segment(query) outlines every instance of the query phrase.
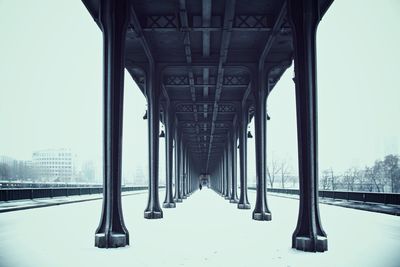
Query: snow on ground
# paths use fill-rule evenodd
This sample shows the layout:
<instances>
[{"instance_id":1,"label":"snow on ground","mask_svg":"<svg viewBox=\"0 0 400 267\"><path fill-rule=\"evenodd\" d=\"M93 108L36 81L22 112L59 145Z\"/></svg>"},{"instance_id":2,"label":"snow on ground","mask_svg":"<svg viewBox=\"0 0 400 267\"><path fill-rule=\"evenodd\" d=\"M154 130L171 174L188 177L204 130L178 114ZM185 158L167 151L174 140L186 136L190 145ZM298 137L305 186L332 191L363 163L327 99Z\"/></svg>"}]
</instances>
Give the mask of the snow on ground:
<instances>
[{"instance_id":1,"label":"snow on ground","mask_svg":"<svg viewBox=\"0 0 400 267\"><path fill-rule=\"evenodd\" d=\"M326 205L320 205L323 225L328 235L329 251L324 253L311 253L298 251L291 249L291 236L297 222L298 200L271 196L267 197L273 218L270 223L251 220L251 210L238 210L235 204L231 204L209 189L196 192L175 209L164 209L164 220L147 220L142 217L147 199L147 193L123 197L123 207L126 226L130 232L131 246L111 250L94 248L94 232L99 222L101 201L94 201L44 208L19 211L0 214L0 267L22 267L119 266L191 266L227 266L231 267L272 266L400 266L400 217ZM255 193L249 190L250 201L254 207Z\"/></svg>"}]
</instances>

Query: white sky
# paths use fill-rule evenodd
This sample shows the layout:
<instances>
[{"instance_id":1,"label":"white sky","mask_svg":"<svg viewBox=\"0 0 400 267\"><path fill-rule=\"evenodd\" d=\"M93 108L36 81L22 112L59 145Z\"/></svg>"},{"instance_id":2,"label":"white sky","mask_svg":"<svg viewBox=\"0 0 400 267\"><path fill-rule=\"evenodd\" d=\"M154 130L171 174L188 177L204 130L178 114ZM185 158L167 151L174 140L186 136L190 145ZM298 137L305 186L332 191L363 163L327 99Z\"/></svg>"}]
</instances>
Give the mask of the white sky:
<instances>
[{"instance_id":1,"label":"white sky","mask_svg":"<svg viewBox=\"0 0 400 267\"><path fill-rule=\"evenodd\" d=\"M35 1L17 0L0 0L0 154L20 159L30 159L32 151L47 148L69 147L75 151L81 159L93 160L101 164L102 140L102 35L81 1L39 0ZM340 172L352 166L362 167L389 153L400 153L400 97L398 75L400 56L400 0L371 1L353 0L336 0L320 23L317 41L318 61L319 137L320 169L331 168ZM293 74L293 69L288 69L268 99L268 108L271 119L268 125L268 161L273 157L279 160L285 159L291 163L293 173L297 173L297 148ZM133 174L137 166L142 166L147 173L147 121L141 120L145 110L145 99L130 77L126 74L125 85L123 165L125 174ZM249 158L249 177L254 175L254 139L250 139ZM160 139L160 170L164 177L164 141Z\"/></svg>"}]
</instances>

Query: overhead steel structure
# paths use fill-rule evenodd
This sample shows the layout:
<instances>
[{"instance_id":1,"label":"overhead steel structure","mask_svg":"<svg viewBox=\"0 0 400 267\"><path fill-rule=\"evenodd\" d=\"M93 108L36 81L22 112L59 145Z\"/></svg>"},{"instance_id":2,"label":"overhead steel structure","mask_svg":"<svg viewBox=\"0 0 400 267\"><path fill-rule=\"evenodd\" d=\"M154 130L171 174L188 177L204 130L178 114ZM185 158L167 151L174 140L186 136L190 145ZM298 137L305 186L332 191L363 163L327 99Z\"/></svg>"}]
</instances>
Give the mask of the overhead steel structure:
<instances>
[{"instance_id":1,"label":"overhead steel structure","mask_svg":"<svg viewBox=\"0 0 400 267\"><path fill-rule=\"evenodd\" d=\"M149 148L149 196L144 216L149 219L162 218L163 214L159 203L158 186L159 154L159 121L165 125L166 151L166 197L162 207L172 208L197 189L200 175L210 175L210 182L213 189L241 209L250 209L247 197L247 131L249 120L255 119L255 128L257 196L253 214L255 220L272 220L266 197L266 137L267 123L266 102L269 94L284 72L294 60L296 93L300 189L300 204L298 222L292 238L292 247L300 250L311 251L327 251L327 237L321 226L318 208L317 110L316 63L316 29L321 18L333 0L171 0L82 0L103 33L104 61L104 190L103 209L100 224L96 232L95 245L99 247L119 247L129 244L129 235L123 221L121 206L121 166L123 91L124 68L128 70L147 99L147 109ZM237 153L239 139L240 192L237 192Z\"/></svg>"}]
</instances>

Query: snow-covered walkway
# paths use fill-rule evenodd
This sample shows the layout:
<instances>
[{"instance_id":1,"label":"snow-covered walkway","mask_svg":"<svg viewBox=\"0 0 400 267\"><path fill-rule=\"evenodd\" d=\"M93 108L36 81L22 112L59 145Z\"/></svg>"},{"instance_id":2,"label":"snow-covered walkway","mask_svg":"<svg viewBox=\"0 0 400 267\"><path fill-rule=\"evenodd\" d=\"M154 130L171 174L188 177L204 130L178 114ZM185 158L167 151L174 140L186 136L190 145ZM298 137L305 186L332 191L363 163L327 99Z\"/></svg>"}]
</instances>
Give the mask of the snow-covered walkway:
<instances>
[{"instance_id":1,"label":"snow-covered walkway","mask_svg":"<svg viewBox=\"0 0 400 267\"><path fill-rule=\"evenodd\" d=\"M153 266L157 267L174 266L216 266L220 267L285 266L400 266L400 217L320 204L323 225L328 235L329 251L324 253L308 253L291 249L291 235L297 222L298 200L269 196L268 199L273 218L270 223L251 220L251 210L238 210L235 204L231 204L209 189L204 189L195 193L174 209L164 209L164 220L147 220L142 217L147 198L147 193L123 197L123 206L125 222L130 233L131 246L123 248L106 250L94 248L94 232L99 222L101 206L101 200L37 209L33 209L0 214L0 267L30 267L113 266ZM249 191L250 202L254 206L255 192ZM163 199L163 191L159 198Z\"/></svg>"}]
</instances>

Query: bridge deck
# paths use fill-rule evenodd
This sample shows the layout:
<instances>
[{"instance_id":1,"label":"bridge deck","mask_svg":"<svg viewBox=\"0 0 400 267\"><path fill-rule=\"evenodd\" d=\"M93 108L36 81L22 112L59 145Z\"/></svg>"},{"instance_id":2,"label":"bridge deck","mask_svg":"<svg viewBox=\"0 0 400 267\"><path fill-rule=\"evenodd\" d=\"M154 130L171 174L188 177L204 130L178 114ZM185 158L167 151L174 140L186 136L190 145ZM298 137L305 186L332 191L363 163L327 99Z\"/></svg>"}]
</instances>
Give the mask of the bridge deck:
<instances>
[{"instance_id":1,"label":"bridge deck","mask_svg":"<svg viewBox=\"0 0 400 267\"><path fill-rule=\"evenodd\" d=\"M269 222L251 220L251 210L240 210L210 190L204 189L195 193L175 209L166 209L164 219L160 220L147 220L143 218L143 210L147 197L145 193L123 197L123 203L125 222L130 232L131 243L128 247L110 250L104 250L93 247L93 232L98 223L101 201L92 201L67 205L5 213L0 215L0 267L59 266L229 266L384 266L400 266L400 217L356 210L320 204L324 226L329 236L329 251L322 253L306 253L291 249L291 235L294 229L298 210L298 200L272 196L268 199L274 219ZM254 203L256 193L249 191L250 203Z\"/></svg>"}]
</instances>

